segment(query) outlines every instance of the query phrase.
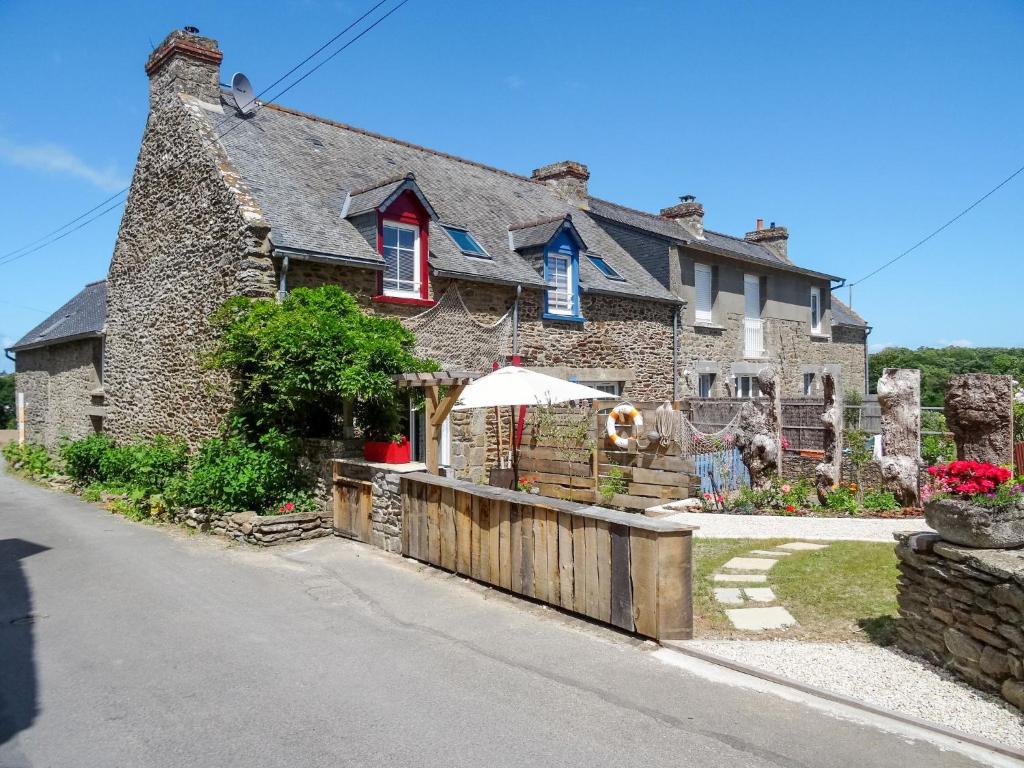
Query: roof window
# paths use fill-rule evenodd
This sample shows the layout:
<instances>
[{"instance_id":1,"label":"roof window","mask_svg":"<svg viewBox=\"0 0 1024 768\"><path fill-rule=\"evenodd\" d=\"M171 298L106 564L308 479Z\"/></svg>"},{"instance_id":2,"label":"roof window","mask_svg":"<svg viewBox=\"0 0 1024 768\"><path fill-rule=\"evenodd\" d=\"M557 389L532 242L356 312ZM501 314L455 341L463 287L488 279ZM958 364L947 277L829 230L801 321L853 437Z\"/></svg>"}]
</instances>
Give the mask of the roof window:
<instances>
[{"instance_id":1,"label":"roof window","mask_svg":"<svg viewBox=\"0 0 1024 768\"><path fill-rule=\"evenodd\" d=\"M596 268L608 279L620 281L625 281L625 279L601 257L595 255L587 254L587 257Z\"/></svg>"},{"instance_id":2,"label":"roof window","mask_svg":"<svg viewBox=\"0 0 1024 768\"><path fill-rule=\"evenodd\" d=\"M489 258L489 256L473 235L466 230L451 226L444 226L442 227L464 254L477 257Z\"/></svg>"}]
</instances>

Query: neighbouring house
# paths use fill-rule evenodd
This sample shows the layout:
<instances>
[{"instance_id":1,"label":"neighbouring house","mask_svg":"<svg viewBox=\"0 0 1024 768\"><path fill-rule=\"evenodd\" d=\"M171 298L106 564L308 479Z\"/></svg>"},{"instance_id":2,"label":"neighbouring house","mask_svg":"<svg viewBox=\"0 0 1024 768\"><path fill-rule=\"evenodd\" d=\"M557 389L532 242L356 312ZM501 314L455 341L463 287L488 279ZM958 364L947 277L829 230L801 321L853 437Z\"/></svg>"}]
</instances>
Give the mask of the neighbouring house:
<instances>
[{"instance_id":1,"label":"neighbouring house","mask_svg":"<svg viewBox=\"0 0 1024 768\"><path fill-rule=\"evenodd\" d=\"M103 428L119 438L167 432L194 442L214 432L231 401L222 376L202 369L198 354L210 337L209 316L227 297L242 295L272 300L297 287L336 282L354 295L366 311L396 316L417 334L418 351L448 367L478 370L514 360L637 400L661 400L694 395L756 395L752 377L768 360L782 364L788 393L814 394L815 377L831 365L851 387L863 388L867 324L830 295L839 278L794 266L786 253L784 228L759 229L740 239L702 230L702 206L691 198L655 216L594 198L588 192L589 170L581 162L563 161L520 175L273 104L239 104L221 81L221 53L215 40L187 31L174 31L150 54L145 69L151 83L149 116L107 280ZM446 437L441 454L462 474L483 470L485 415L461 416ZM414 438L421 415L409 415Z\"/></svg>"},{"instance_id":2,"label":"neighbouring house","mask_svg":"<svg viewBox=\"0 0 1024 768\"><path fill-rule=\"evenodd\" d=\"M24 414L24 423L27 439L55 448L62 437L79 438L103 430L103 335L106 318L106 282L98 281L87 285L79 293L31 330L6 351L15 355L16 392Z\"/></svg>"}]
</instances>

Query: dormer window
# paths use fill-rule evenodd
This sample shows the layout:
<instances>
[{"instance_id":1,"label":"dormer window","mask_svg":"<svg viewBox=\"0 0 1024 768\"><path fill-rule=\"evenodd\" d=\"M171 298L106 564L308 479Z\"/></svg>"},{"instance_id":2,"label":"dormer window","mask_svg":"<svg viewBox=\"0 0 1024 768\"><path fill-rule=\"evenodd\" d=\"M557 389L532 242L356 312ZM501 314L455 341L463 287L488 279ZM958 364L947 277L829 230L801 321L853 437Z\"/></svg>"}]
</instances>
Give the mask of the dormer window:
<instances>
[{"instance_id":1,"label":"dormer window","mask_svg":"<svg viewBox=\"0 0 1024 768\"><path fill-rule=\"evenodd\" d=\"M466 230L451 226L442 226L445 231L464 254L476 257L489 258L489 256L473 235Z\"/></svg>"},{"instance_id":2,"label":"dormer window","mask_svg":"<svg viewBox=\"0 0 1024 768\"><path fill-rule=\"evenodd\" d=\"M548 274L546 281L550 287L548 293L547 307L550 314L569 316L575 315L573 295L573 273L571 256L559 253L550 253L547 258L546 265Z\"/></svg>"},{"instance_id":3,"label":"dormer window","mask_svg":"<svg viewBox=\"0 0 1024 768\"><path fill-rule=\"evenodd\" d=\"M385 220L382 226L382 254L385 264L383 279L383 291L386 296L413 298L420 298L422 289L422 260L420 256L420 226Z\"/></svg>"}]
</instances>

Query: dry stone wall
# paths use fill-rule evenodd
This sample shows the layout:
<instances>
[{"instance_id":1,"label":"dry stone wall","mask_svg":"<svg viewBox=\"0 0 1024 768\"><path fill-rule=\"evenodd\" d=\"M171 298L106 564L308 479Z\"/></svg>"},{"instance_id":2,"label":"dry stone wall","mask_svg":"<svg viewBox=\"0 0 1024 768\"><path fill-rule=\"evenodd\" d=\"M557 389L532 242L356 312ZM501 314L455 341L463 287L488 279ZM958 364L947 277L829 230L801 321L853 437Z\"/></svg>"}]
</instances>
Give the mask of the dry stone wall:
<instances>
[{"instance_id":1,"label":"dry stone wall","mask_svg":"<svg viewBox=\"0 0 1024 768\"><path fill-rule=\"evenodd\" d=\"M280 515L262 516L252 511L236 513L218 513L200 508L182 510L174 520L194 529L228 537L238 541L260 546L271 546L323 537L333 534L333 517L321 511Z\"/></svg>"},{"instance_id":2,"label":"dry stone wall","mask_svg":"<svg viewBox=\"0 0 1024 768\"><path fill-rule=\"evenodd\" d=\"M16 361L16 389L25 395L26 440L41 443L53 451L64 436L74 439L82 438L99 430L101 423L97 417L90 416L87 411L94 401L90 393L100 386L99 372L100 368L101 343L99 339L84 339L17 352Z\"/></svg>"},{"instance_id":3,"label":"dry stone wall","mask_svg":"<svg viewBox=\"0 0 1024 768\"><path fill-rule=\"evenodd\" d=\"M946 668L975 687L999 695L1020 709L1024 709L1024 551L976 549L951 545L934 534L896 534L900 573L898 597L900 619L897 628L897 637L900 648Z\"/></svg>"}]
</instances>

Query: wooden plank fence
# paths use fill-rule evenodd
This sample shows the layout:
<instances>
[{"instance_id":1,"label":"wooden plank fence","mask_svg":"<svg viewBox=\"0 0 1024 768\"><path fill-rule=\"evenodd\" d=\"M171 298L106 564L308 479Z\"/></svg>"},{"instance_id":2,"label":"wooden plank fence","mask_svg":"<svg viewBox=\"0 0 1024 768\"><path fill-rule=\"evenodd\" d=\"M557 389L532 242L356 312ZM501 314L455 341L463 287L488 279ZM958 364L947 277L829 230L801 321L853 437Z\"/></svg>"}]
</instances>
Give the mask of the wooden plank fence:
<instances>
[{"instance_id":1,"label":"wooden plank fence","mask_svg":"<svg viewBox=\"0 0 1024 768\"><path fill-rule=\"evenodd\" d=\"M655 639L688 639L692 637L692 527L672 522L421 473L402 475L402 554L500 588Z\"/></svg>"}]
</instances>

